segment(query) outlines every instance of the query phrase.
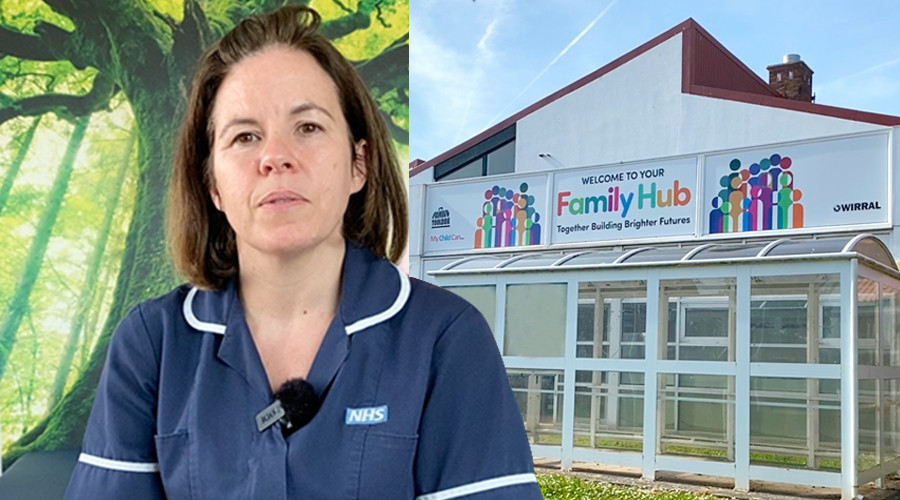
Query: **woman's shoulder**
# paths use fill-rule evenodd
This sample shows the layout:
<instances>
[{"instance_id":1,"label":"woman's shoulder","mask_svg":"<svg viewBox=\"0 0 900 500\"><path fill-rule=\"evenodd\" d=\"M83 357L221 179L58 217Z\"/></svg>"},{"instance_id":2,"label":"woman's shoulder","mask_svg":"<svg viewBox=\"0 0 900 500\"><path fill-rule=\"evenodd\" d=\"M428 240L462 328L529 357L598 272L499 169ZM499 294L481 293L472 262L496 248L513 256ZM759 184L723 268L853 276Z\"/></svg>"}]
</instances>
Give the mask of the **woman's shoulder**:
<instances>
[{"instance_id":1,"label":"woman's shoulder","mask_svg":"<svg viewBox=\"0 0 900 500\"><path fill-rule=\"evenodd\" d=\"M186 283L177 286L164 294L143 300L139 302L129 311L129 315L138 314L145 320L156 320L168 317L174 315L180 315L183 311L185 302L194 289L192 285Z\"/></svg>"},{"instance_id":2,"label":"woman's shoulder","mask_svg":"<svg viewBox=\"0 0 900 500\"><path fill-rule=\"evenodd\" d=\"M417 278L409 277L411 290L409 300L409 304L411 308L422 308L429 311L433 314L439 314L455 316L470 308L475 309L470 303L453 292Z\"/></svg>"},{"instance_id":3,"label":"woman's shoulder","mask_svg":"<svg viewBox=\"0 0 900 500\"><path fill-rule=\"evenodd\" d=\"M127 331L142 331L156 343L164 336L177 330L186 324L186 315L194 295L198 293L198 289L189 284L181 284L164 294L138 302L125 313L120 322L116 336L128 335ZM201 292L205 293L218 293L216 292Z\"/></svg>"}]
</instances>

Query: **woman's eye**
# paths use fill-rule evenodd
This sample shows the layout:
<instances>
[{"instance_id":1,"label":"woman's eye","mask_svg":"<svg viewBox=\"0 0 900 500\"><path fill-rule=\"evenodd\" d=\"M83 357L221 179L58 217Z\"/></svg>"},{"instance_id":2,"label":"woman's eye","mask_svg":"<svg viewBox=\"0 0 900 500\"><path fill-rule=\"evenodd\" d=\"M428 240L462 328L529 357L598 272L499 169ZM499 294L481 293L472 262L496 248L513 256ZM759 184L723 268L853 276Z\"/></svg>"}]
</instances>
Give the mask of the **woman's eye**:
<instances>
[{"instance_id":1,"label":"woman's eye","mask_svg":"<svg viewBox=\"0 0 900 500\"><path fill-rule=\"evenodd\" d=\"M256 137L253 133L245 132L237 135L234 140L234 143L243 144L250 143L256 141Z\"/></svg>"},{"instance_id":2,"label":"woman's eye","mask_svg":"<svg viewBox=\"0 0 900 500\"><path fill-rule=\"evenodd\" d=\"M312 123L304 123L299 126L299 131L304 134L311 134L321 130L321 126L320 128L319 125Z\"/></svg>"}]
</instances>

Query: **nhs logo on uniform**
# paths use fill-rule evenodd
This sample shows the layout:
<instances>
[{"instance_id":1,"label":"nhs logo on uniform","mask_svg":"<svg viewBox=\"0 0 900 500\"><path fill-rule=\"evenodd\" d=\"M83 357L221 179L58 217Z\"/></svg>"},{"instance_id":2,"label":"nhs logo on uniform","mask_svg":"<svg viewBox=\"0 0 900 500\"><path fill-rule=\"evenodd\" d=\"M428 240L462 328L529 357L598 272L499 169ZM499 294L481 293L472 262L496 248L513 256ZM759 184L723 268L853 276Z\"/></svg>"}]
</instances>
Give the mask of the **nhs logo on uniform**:
<instances>
[{"instance_id":1,"label":"nhs logo on uniform","mask_svg":"<svg viewBox=\"0 0 900 500\"><path fill-rule=\"evenodd\" d=\"M372 425L384 423L388 420L388 405L383 406L354 408L346 408L345 425Z\"/></svg>"}]
</instances>

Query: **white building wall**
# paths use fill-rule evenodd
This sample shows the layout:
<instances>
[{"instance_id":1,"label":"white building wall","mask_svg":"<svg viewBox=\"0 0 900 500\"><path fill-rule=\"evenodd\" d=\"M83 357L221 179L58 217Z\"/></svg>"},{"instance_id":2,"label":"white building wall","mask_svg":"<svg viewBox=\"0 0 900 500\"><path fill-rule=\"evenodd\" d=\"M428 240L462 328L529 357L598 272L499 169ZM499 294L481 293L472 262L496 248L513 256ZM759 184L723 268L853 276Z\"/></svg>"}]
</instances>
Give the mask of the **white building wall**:
<instances>
[{"instance_id":1,"label":"white building wall","mask_svg":"<svg viewBox=\"0 0 900 500\"><path fill-rule=\"evenodd\" d=\"M543 171L555 167L538 157L538 153L549 153L567 167L576 167L627 162L698 153L886 129L882 126L784 109L682 93L682 35L679 34L594 81L521 119L517 124L517 172Z\"/></svg>"},{"instance_id":2,"label":"white building wall","mask_svg":"<svg viewBox=\"0 0 900 500\"><path fill-rule=\"evenodd\" d=\"M409 275L416 277L420 277L419 263L423 250L424 226L426 214L424 214L425 200L425 185L421 184L413 184L412 180L418 177L429 175L432 169L411 178L408 190L409 216L408 244L409 264Z\"/></svg>"},{"instance_id":3,"label":"white building wall","mask_svg":"<svg viewBox=\"0 0 900 500\"><path fill-rule=\"evenodd\" d=\"M516 172L543 171L553 167L546 161L538 157L538 153L549 153L567 167L574 167L614 163L672 155L672 145L678 144L678 125L681 121L681 35L679 34L581 88L530 114L517 122L516 139Z\"/></svg>"},{"instance_id":4,"label":"white building wall","mask_svg":"<svg viewBox=\"0 0 900 500\"><path fill-rule=\"evenodd\" d=\"M779 108L686 94L682 94L681 117L677 143L670 145L673 155L749 147L863 132L888 129L883 126Z\"/></svg>"}]
</instances>

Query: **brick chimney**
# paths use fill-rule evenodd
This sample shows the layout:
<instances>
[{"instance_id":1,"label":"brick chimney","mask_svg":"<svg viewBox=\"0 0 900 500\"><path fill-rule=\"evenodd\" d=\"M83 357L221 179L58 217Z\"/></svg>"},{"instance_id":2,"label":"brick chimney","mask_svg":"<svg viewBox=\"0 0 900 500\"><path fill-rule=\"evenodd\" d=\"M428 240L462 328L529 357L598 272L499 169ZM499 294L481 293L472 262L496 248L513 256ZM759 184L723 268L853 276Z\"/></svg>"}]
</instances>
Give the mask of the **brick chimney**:
<instances>
[{"instance_id":1,"label":"brick chimney","mask_svg":"<svg viewBox=\"0 0 900 500\"><path fill-rule=\"evenodd\" d=\"M812 91L812 78L813 72L800 57L798 54L788 54L783 57L783 63L769 66L769 85L788 99L808 102L812 102L816 99Z\"/></svg>"}]
</instances>

